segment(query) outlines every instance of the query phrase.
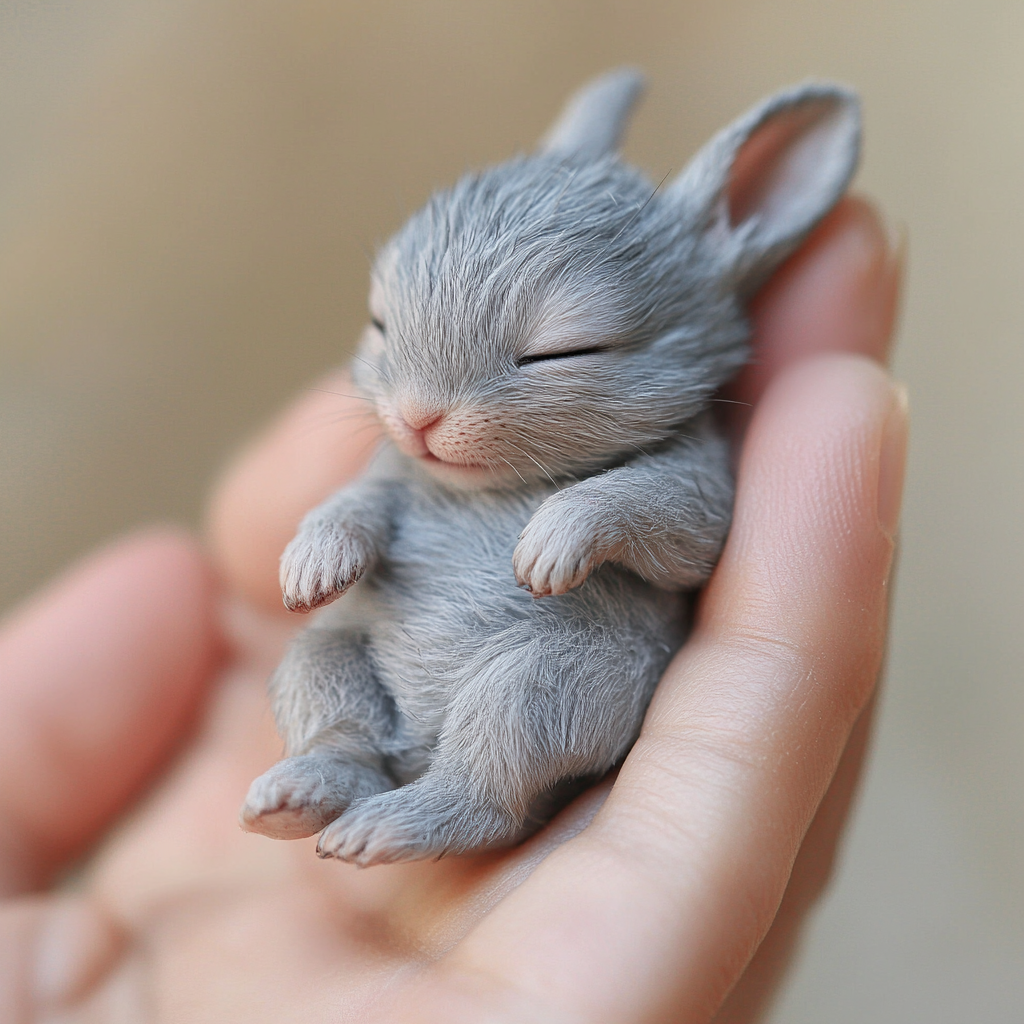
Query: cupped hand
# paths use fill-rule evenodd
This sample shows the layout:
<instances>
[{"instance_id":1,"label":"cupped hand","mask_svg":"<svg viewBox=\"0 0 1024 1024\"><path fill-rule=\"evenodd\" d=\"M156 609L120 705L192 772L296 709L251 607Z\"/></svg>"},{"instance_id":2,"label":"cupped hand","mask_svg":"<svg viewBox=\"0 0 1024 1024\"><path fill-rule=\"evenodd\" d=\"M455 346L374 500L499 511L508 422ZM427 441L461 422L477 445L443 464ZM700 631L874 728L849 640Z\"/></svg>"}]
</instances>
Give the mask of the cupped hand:
<instances>
[{"instance_id":1,"label":"cupped hand","mask_svg":"<svg viewBox=\"0 0 1024 1024\"><path fill-rule=\"evenodd\" d=\"M637 743L616 778L588 792L531 841L513 850L363 870L313 856L314 840L277 842L239 831L235 816L249 782L280 754L262 685L294 623L280 608L276 561L303 513L358 472L374 440L373 420L339 375L307 394L243 455L210 504L209 547L225 600L196 543L168 531L140 535L95 556L11 618L0 636L0 880L11 897L0 912L0 1022L372 1022L690 1022L755 1020L774 990L808 910L827 881L862 761L885 636L888 590L906 444L906 403L882 370L894 316L899 268L875 213L856 198L841 204L755 303L756 359L724 398L743 432L735 519L724 555L700 603L693 636L666 672ZM73 864L80 867L54 891L45 889Z\"/></svg>"}]
</instances>

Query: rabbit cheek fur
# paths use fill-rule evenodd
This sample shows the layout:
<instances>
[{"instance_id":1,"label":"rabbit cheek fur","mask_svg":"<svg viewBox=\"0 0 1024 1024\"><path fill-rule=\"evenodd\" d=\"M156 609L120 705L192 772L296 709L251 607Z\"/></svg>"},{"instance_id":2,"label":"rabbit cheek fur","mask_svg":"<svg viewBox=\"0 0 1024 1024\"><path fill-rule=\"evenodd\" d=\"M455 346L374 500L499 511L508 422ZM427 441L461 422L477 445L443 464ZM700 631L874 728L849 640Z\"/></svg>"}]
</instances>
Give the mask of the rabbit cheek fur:
<instances>
[{"instance_id":1,"label":"rabbit cheek fur","mask_svg":"<svg viewBox=\"0 0 1024 1024\"><path fill-rule=\"evenodd\" d=\"M281 561L285 605L303 611L332 603L294 643L271 681L271 701L288 756L253 783L241 814L243 827L280 839L321 834L317 852L365 865L430 857L516 841L541 821L553 793L570 781L599 776L627 754L658 679L685 636L688 597L711 573L728 531L733 493L728 447L707 411L713 394L747 358L745 301L839 199L856 169L860 110L853 93L830 83L806 83L766 99L715 137L677 178L658 189L614 152L642 80L624 69L601 77L575 95L536 152L466 178L433 198L381 251L372 275L371 313L353 373L391 439L362 478L307 515Z\"/></svg>"}]
</instances>

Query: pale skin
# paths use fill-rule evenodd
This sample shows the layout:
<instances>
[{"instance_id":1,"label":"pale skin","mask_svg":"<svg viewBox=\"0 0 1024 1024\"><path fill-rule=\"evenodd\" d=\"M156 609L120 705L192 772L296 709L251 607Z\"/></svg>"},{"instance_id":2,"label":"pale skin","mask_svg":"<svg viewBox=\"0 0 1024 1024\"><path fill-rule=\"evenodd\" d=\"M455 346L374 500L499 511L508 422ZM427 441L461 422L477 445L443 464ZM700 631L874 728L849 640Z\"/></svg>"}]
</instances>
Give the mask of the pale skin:
<instances>
[{"instance_id":1,"label":"pale skin","mask_svg":"<svg viewBox=\"0 0 1024 1024\"><path fill-rule=\"evenodd\" d=\"M701 601L694 636L667 670L636 746L616 778L587 793L533 840L515 850L364 870L314 858L315 839L281 843L239 831L235 815L249 782L281 754L267 710L263 682L294 619L281 609L276 562L302 514L357 474L373 441L354 401L339 378L305 394L232 468L212 498L205 549L181 533L150 532L113 546L73 571L8 620L0 638L0 878L9 899L0 913L0 1021L86 1022L364 1021L614 1023L754 1021L777 987L807 913L828 880L863 758L882 651L906 437L906 405L883 371L895 312L900 263L871 207L855 198L841 204L755 303L757 360L724 397L753 406L741 454L735 520L725 553ZM224 590L234 596L230 648L216 610ZM73 885L50 888L62 870L85 859Z\"/></svg>"}]
</instances>

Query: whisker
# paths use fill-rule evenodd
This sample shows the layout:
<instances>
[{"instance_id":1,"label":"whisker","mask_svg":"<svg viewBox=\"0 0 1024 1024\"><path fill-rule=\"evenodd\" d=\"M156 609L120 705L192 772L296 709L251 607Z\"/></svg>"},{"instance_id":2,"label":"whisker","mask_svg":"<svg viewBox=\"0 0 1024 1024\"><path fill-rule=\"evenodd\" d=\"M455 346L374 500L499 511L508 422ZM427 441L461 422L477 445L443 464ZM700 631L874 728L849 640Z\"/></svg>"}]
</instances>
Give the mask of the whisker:
<instances>
[{"instance_id":1,"label":"whisker","mask_svg":"<svg viewBox=\"0 0 1024 1024\"><path fill-rule=\"evenodd\" d=\"M331 420L325 420L309 424L298 436L304 438L317 431L325 429L330 427L339 426L346 422L346 418ZM379 426L375 421L368 421L349 431L349 437L355 437L369 429Z\"/></svg>"},{"instance_id":2,"label":"whisker","mask_svg":"<svg viewBox=\"0 0 1024 1024\"><path fill-rule=\"evenodd\" d=\"M609 248L616 242L623 232L625 232L636 220L655 196L672 172L671 168L666 173L645 202L641 205L613 238L609 244Z\"/></svg>"},{"instance_id":3,"label":"whisker","mask_svg":"<svg viewBox=\"0 0 1024 1024\"><path fill-rule=\"evenodd\" d=\"M553 218L556 213L565 194L575 179L579 172L579 168L574 168L568 176L565 184L557 196L548 218Z\"/></svg>"},{"instance_id":4,"label":"whisker","mask_svg":"<svg viewBox=\"0 0 1024 1024\"><path fill-rule=\"evenodd\" d=\"M370 402L374 400L366 396L349 394L337 392L326 389L309 386L304 389L306 391L322 393L344 398Z\"/></svg>"},{"instance_id":5,"label":"whisker","mask_svg":"<svg viewBox=\"0 0 1024 1024\"><path fill-rule=\"evenodd\" d=\"M511 441L506 438L506 443L508 443L536 465L556 489L560 490L562 489L548 470L536 459L527 452Z\"/></svg>"},{"instance_id":6,"label":"whisker","mask_svg":"<svg viewBox=\"0 0 1024 1024\"><path fill-rule=\"evenodd\" d=\"M357 419L371 419L375 420L376 416L373 410L363 408L355 410L344 412L336 410L326 410L317 414L317 416L309 418L311 422L322 422L327 421L336 422L340 422Z\"/></svg>"},{"instance_id":7,"label":"whisker","mask_svg":"<svg viewBox=\"0 0 1024 1024\"><path fill-rule=\"evenodd\" d=\"M361 363L367 367L377 376L378 380L387 382L388 378L387 375L379 365L373 363L357 354L353 354L352 359Z\"/></svg>"},{"instance_id":8,"label":"whisker","mask_svg":"<svg viewBox=\"0 0 1024 1024\"><path fill-rule=\"evenodd\" d=\"M352 424L357 425L359 429L362 429L380 425L376 418L359 418L352 416L341 416L333 418L326 418L320 421L318 425L331 425Z\"/></svg>"},{"instance_id":9,"label":"whisker","mask_svg":"<svg viewBox=\"0 0 1024 1024\"><path fill-rule=\"evenodd\" d=\"M498 458L512 469L524 484L527 484L527 482L517 468L507 459L500 455L497 455Z\"/></svg>"}]
</instances>

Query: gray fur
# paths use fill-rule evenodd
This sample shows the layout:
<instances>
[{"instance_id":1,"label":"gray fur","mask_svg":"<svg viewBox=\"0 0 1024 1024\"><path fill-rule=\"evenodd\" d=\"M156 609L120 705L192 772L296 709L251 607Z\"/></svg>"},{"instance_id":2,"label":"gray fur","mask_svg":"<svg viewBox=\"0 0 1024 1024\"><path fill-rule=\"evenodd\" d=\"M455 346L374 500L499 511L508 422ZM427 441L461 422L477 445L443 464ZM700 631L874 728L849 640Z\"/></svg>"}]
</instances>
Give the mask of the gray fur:
<instances>
[{"instance_id":1,"label":"gray fur","mask_svg":"<svg viewBox=\"0 0 1024 1024\"><path fill-rule=\"evenodd\" d=\"M633 68L619 68L592 80L568 100L561 114L539 145L538 151L563 157L592 160L615 153L619 147L632 110L644 90L645 80L642 73Z\"/></svg>"},{"instance_id":2,"label":"gray fur","mask_svg":"<svg viewBox=\"0 0 1024 1024\"><path fill-rule=\"evenodd\" d=\"M320 832L319 853L369 865L516 841L546 797L568 780L600 775L629 751L658 678L685 635L687 593L707 581L728 531L733 492L728 450L708 411L713 394L746 359L748 333L743 301L839 199L856 166L859 135L858 101L843 87L813 82L776 94L714 138L668 188L659 189L612 152L640 86L639 75L625 70L602 77L574 97L538 152L472 175L436 196L382 249L372 273L371 316L353 371L391 438L364 477L307 515L281 561L286 606L305 611L346 595L300 636L271 681L272 704L289 757L254 782L241 817L248 829L283 838Z\"/></svg>"}]
</instances>

